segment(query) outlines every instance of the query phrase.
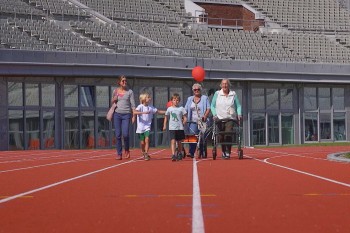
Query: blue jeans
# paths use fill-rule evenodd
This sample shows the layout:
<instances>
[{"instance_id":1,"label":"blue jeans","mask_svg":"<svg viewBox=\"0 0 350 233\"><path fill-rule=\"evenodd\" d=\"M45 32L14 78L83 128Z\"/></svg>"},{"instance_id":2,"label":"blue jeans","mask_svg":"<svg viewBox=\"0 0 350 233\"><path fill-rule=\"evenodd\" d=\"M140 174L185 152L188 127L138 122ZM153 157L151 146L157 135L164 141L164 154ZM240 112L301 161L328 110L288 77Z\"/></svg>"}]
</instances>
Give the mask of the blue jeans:
<instances>
[{"instance_id":1,"label":"blue jeans","mask_svg":"<svg viewBox=\"0 0 350 233\"><path fill-rule=\"evenodd\" d=\"M119 113L114 113L114 118L113 116L115 131L116 138L117 144L116 142L117 153L118 155L122 155L122 136L124 140L124 143L125 151L129 151L129 132L130 120L132 116L132 114L130 113L123 114Z\"/></svg>"}]
</instances>

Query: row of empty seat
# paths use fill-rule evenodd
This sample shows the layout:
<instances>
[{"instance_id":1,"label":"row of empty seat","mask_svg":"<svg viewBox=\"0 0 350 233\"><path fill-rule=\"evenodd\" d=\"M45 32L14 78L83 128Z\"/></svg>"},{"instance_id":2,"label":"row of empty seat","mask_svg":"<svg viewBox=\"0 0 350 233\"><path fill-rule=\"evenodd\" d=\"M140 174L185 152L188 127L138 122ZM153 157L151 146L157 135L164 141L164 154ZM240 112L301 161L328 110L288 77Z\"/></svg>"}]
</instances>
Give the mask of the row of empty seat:
<instances>
[{"instance_id":1,"label":"row of empty seat","mask_svg":"<svg viewBox=\"0 0 350 233\"><path fill-rule=\"evenodd\" d=\"M68 15L80 15L84 16L87 14L85 10L75 6L68 1L47 0L29 0L28 3L32 6L36 7L38 9L45 11L49 11L50 14L54 14L63 15L61 14Z\"/></svg>"},{"instance_id":2,"label":"row of empty seat","mask_svg":"<svg viewBox=\"0 0 350 233\"><path fill-rule=\"evenodd\" d=\"M89 39L73 33L70 30L66 30L55 21L40 20L38 19L9 18L0 20L0 25L1 35L0 40L2 45L9 48L13 48L37 50L49 50L75 51L98 52L108 52L108 50Z\"/></svg>"},{"instance_id":3,"label":"row of empty seat","mask_svg":"<svg viewBox=\"0 0 350 233\"><path fill-rule=\"evenodd\" d=\"M173 23L177 23L182 20L179 14L171 10L158 2L151 0L145 0L141 1L137 0L120 0L116 1L112 0L98 0L100 1L92 0L80 0L80 2L96 11L101 13L107 17L112 18L118 20L124 19L128 20L145 21L168 22Z\"/></svg>"},{"instance_id":4,"label":"row of empty seat","mask_svg":"<svg viewBox=\"0 0 350 233\"><path fill-rule=\"evenodd\" d=\"M290 29L297 30L321 30L319 29L330 31L350 31L350 15L348 10L344 8L335 0L310 0L312 1L298 0L289 1L281 0L244 0L244 2L250 5L272 20Z\"/></svg>"},{"instance_id":5,"label":"row of empty seat","mask_svg":"<svg viewBox=\"0 0 350 233\"><path fill-rule=\"evenodd\" d=\"M35 8L33 8L29 6L25 2L18 0L0 0L0 13L19 14L23 14L28 15L26 14L35 15L40 15L44 16L45 15L44 12L41 11Z\"/></svg>"},{"instance_id":6,"label":"row of empty seat","mask_svg":"<svg viewBox=\"0 0 350 233\"><path fill-rule=\"evenodd\" d=\"M41 50L58 51L56 50L108 53L130 53L166 56L183 56L219 59L266 60L296 62L321 62L350 63L350 34L320 35L311 30L291 30L294 22L286 20L286 29L284 33L254 32L228 28L224 29L212 28L205 24L193 25L183 27L179 24L187 17L184 8L184 2L180 0L121 0L117 1L107 0L81 0L80 2L86 5L84 10L86 17L74 17L67 21L58 20L55 9L60 10L65 14L69 14L68 8L76 12L71 15L81 14L82 9L65 0L28 0L24 1L16 0L0 0L6 6L21 6L37 10L38 14L27 14L7 16L0 17L0 48ZM274 5L267 14L277 11L284 12L283 7L306 17L309 21L300 24L300 19L294 19L299 28L312 29L316 20L321 19L320 12L326 12L322 19L327 20L331 23L346 19L348 13L346 9L342 8L331 0L313 0L305 2L300 0L293 1L269 0L248 0L244 1L259 10L266 6ZM90 15L90 9L103 14L114 21L105 22ZM233 0L219 0L224 4L238 4ZM115 18L109 14L114 14L119 11L125 17ZM311 10L316 4L320 6L318 10ZM154 15L166 17L154 20ZM141 20L136 20L141 14L145 18ZM172 18L172 23L166 20L167 17ZM333 17L334 12L342 14ZM198 2L211 2L209 1L194 1ZM124 14L131 14L130 18ZM142 11L138 15L137 10ZM147 10L149 14L142 12Z\"/></svg>"},{"instance_id":7,"label":"row of empty seat","mask_svg":"<svg viewBox=\"0 0 350 233\"><path fill-rule=\"evenodd\" d=\"M136 23L132 22L122 22L125 27L129 28L137 32L147 38L151 39L151 40L185 56L191 56L213 58L219 58L221 57L219 53L196 41L192 39L181 34L177 28L170 28L168 25L155 23L151 24L143 22Z\"/></svg>"}]
</instances>

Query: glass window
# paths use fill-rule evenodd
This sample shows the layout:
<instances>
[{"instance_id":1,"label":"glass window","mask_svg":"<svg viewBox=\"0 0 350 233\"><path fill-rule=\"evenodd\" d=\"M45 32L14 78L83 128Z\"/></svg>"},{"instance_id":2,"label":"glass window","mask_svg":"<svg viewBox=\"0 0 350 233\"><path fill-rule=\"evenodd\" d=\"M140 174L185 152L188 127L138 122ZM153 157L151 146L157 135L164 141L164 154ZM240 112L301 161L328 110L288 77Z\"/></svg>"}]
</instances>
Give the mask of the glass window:
<instances>
[{"instance_id":1,"label":"glass window","mask_svg":"<svg viewBox=\"0 0 350 233\"><path fill-rule=\"evenodd\" d=\"M150 95L152 98L153 96L153 87L140 87L139 92L140 94L145 93L151 94Z\"/></svg>"},{"instance_id":2,"label":"glass window","mask_svg":"<svg viewBox=\"0 0 350 233\"><path fill-rule=\"evenodd\" d=\"M318 90L319 102L318 100L320 110L330 110L331 108L331 93L330 88L319 88Z\"/></svg>"},{"instance_id":3,"label":"glass window","mask_svg":"<svg viewBox=\"0 0 350 233\"><path fill-rule=\"evenodd\" d=\"M108 147L110 144L110 133L109 122L106 118L106 116L107 112L103 112L99 111L98 114L98 123L97 128L98 126L97 139L97 147L100 148Z\"/></svg>"},{"instance_id":4,"label":"glass window","mask_svg":"<svg viewBox=\"0 0 350 233\"><path fill-rule=\"evenodd\" d=\"M281 89L280 92L280 102L281 100L280 108L284 110L288 109L293 109L293 89Z\"/></svg>"},{"instance_id":5,"label":"glass window","mask_svg":"<svg viewBox=\"0 0 350 233\"><path fill-rule=\"evenodd\" d=\"M278 89L266 89L266 108L268 109L272 109L276 110L279 109L279 102L278 93Z\"/></svg>"},{"instance_id":6,"label":"glass window","mask_svg":"<svg viewBox=\"0 0 350 233\"><path fill-rule=\"evenodd\" d=\"M320 113L320 139L328 139L330 140L332 135L331 134L331 114L329 113Z\"/></svg>"},{"instance_id":7,"label":"glass window","mask_svg":"<svg viewBox=\"0 0 350 233\"><path fill-rule=\"evenodd\" d=\"M41 88L42 92L42 106L54 107L55 105L55 99L56 95L55 90L55 85L53 84L42 84Z\"/></svg>"},{"instance_id":8,"label":"glass window","mask_svg":"<svg viewBox=\"0 0 350 233\"><path fill-rule=\"evenodd\" d=\"M114 92L118 89L113 87L110 89L110 95L111 93L110 97L111 95L110 99L111 99L113 98ZM111 101L112 100L110 100L110 101Z\"/></svg>"},{"instance_id":9,"label":"glass window","mask_svg":"<svg viewBox=\"0 0 350 233\"><path fill-rule=\"evenodd\" d=\"M265 114L252 114L252 139L253 145L266 145L266 136L265 118Z\"/></svg>"},{"instance_id":10,"label":"glass window","mask_svg":"<svg viewBox=\"0 0 350 233\"><path fill-rule=\"evenodd\" d=\"M67 107L78 107L78 86L76 85L65 85L64 88L64 106Z\"/></svg>"},{"instance_id":11,"label":"glass window","mask_svg":"<svg viewBox=\"0 0 350 233\"><path fill-rule=\"evenodd\" d=\"M26 111L26 135L25 133L28 143L28 149L32 149L35 150L40 149L40 143L41 145L40 136L40 126L39 115L39 111Z\"/></svg>"},{"instance_id":12,"label":"glass window","mask_svg":"<svg viewBox=\"0 0 350 233\"><path fill-rule=\"evenodd\" d=\"M23 91L22 87L23 87L22 83L20 83L8 82L8 105L11 106L23 106Z\"/></svg>"},{"instance_id":13,"label":"glass window","mask_svg":"<svg viewBox=\"0 0 350 233\"><path fill-rule=\"evenodd\" d=\"M268 127L269 143L279 143L279 119L277 114L275 115L269 115L268 118Z\"/></svg>"},{"instance_id":14,"label":"glass window","mask_svg":"<svg viewBox=\"0 0 350 233\"><path fill-rule=\"evenodd\" d=\"M99 107L103 107L107 108L111 105L110 104L109 87L107 86L96 86L96 106Z\"/></svg>"},{"instance_id":15,"label":"glass window","mask_svg":"<svg viewBox=\"0 0 350 233\"><path fill-rule=\"evenodd\" d=\"M79 149L79 123L78 112L76 111L65 111L65 128L64 141L65 149Z\"/></svg>"},{"instance_id":16,"label":"glass window","mask_svg":"<svg viewBox=\"0 0 350 233\"><path fill-rule=\"evenodd\" d=\"M12 150L22 150L24 147L24 134L23 136L24 130L23 115L23 111L14 110L10 110L8 111L9 123L9 149Z\"/></svg>"},{"instance_id":17,"label":"glass window","mask_svg":"<svg viewBox=\"0 0 350 233\"><path fill-rule=\"evenodd\" d=\"M304 106L305 110L317 110L316 93L316 88L311 88L305 87L304 90Z\"/></svg>"},{"instance_id":18,"label":"glass window","mask_svg":"<svg viewBox=\"0 0 350 233\"><path fill-rule=\"evenodd\" d=\"M94 107L95 105L95 95L94 86L81 86L80 89L80 106L83 107Z\"/></svg>"},{"instance_id":19,"label":"glass window","mask_svg":"<svg viewBox=\"0 0 350 233\"><path fill-rule=\"evenodd\" d=\"M345 94L344 88L334 88L332 89L333 97L333 106L334 110L343 110L345 109L344 100L344 92Z\"/></svg>"},{"instance_id":20,"label":"glass window","mask_svg":"<svg viewBox=\"0 0 350 233\"><path fill-rule=\"evenodd\" d=\"M157 108L165 110L166 108L166 106L167 102L171 99L168 96L168 88L166 87L155 87L154 102L155 106L157 106Z\"/></svg>"},{"instance_id":21,"label":"glass window","mask_svg":"<svg viewBox=\"0 0 350 233\"><path fill-rule=\"evenodd\" d=\"M39 84L25 84L25 102L27 106L39 106Z\"/></svg>"},{"instance_id":22,"label":"glass window","mask_svg":"<svg viewBox=\"0 0 350 233\"><path fill-rule=\"evenodd\" d=\"M334 113L333 116L333 120L334 136L334 140L337 141L341 141L346 140L346 135L345 118L346 114L344 113Z\"/></svg>"},{"instance_id":23,"label":"glass window","mask_svg":"<svg viewBox=\"0 0 350 233\"><path fill-rule=\"evenodd\" d=\"M157 141L155 141L155 146L163 146L168 145L169 141L168 136L168 131L164 131L162 130L164 121L164 115L162 114L157 114L156 117L155 131L157 136ZM154 96L154 102L156 107L161 110L166 110L166 107L167 103L170 99L168 95L168 88L166 87L155 87Z\"/></svg>"},{"instance_id":24,"label":"glass window","mask_svg":"<svg viewBox=\"0 0 350 233\"><path fill-rule=\"evenodd\" d=\"M264 91L264 89L262 88L253 88L252 91L252 109L259 110L264 110L265 108Z\"/></svg>"},{"instance_id":25,"label":"glass window","mask_svg":"<svg viewBox=\"0 0 350 233\"><path fill-rule=\"evenodd\" d=\"M51 149L55 148L55 115L54 111L44 111L43 114L43 132L44 148L47 149Z\"/></svg>"},{"instance_id":26,"label":"glass window","mask_svg":"<svg viewBox=\"0 0 350 233\"><path fill-rule=\"evenodd\" d=\"M285 113L281 115L282 133L282 144L294 144L294 134L293 113Z\"/></svg>"},{"instance_id":27,"label":"glass window","mask_svg":"<svg viewBox=\"0 0 350 233\"><path fill-rule=\"evenodd\" d=\"M81 113L82 127L82 148L88 148L90 149L95 147L94 128L94 112L90 111L85 111Z\"/></svg>"},{"instance_id":28,"label":"glass window","mask_svg":"<svg viewBox=\"0 0 350 233\"><path fill-rule=\"evenodd\" d=\"M304 120L305 126L304 124L305 132L305 141L318 141L318 113L305 113L304 116Z\"/></svg>"}]
</instances>

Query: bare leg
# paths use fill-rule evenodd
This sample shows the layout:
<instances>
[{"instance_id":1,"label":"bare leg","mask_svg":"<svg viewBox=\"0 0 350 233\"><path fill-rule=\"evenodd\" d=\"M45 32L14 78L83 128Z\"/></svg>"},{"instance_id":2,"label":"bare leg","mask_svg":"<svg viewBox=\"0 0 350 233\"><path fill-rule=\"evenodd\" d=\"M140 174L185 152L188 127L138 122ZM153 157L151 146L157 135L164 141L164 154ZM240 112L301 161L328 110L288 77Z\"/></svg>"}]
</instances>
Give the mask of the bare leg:
<instances>
[{"instance_id":1,"label":"bare leg","mask_svg":"<svg viewBox=\"0 0 350 233\"><path fill-rule=\"evenodd\" d=\"M144 150L147 154L149 150L149 140L150 142L149 137L146 137L145 140Z\"/></svg>"},{"instance_id":2,"label":"bare leg","mask_svg":"<svg viewBox=\"0 0 350 233\"><path fill-rule=\"evenodd\" d=\"M175 139L171 139L171 147L172 155L175 155L175 150L176 146L175 143L176 143Z\"/></svg>"}]
</instances>

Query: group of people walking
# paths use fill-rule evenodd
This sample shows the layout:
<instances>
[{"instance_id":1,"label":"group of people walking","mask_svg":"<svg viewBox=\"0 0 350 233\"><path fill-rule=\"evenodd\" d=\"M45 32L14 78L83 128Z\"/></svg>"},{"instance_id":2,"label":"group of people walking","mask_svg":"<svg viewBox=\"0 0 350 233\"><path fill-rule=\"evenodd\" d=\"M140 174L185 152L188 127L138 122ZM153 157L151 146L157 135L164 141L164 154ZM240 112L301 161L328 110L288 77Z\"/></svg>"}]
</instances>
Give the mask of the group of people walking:
<instances>
[{"instance_id":1,"label":"group of people walking","mask_svg":"<svg viewBox=\"0 0 350 233\"><path fill-rule=\"evenodd\" d=\"M130 142L129 133L130 121L133 123L137 122L137 127L136 132L140 140L141 152L145 160L150 160L149 150L151 125L154 114L165 114L163 128L164 132L168 128L170 137L171 157L172 161L180 160L184 157L182 141L186 138L186 132L194 135L198 135L200 130L212 121L227 119L227 121L218 121L218 127L220 131L232 132L234 126L232 120L236 120L241 121L242 116L241 105L238 97L235 91L233 91L229 79L222 79L220 85L220 89L214 93L211 102L208 96L202 94L202 86L199 82L192 85L193 95L187 98L185 107L179 105L181 98L178 93L174 93L171 97L166 110L160 110L150 104L151 100L151 96L147 93L143 93L139 95L140 104L136 106L133 90L128 88L126 76L120 76L117 81L118 86L113 92L111 103L115 108L113 116L113 120L117 142L116 144L117 152L116 160L121 160L123 157L123 147L122 138L124 141L124 158L130 158ZM222 157L226 159L230 157L231 149L231 145L222 145ZM206 157L204 145L206 140L202 140L199 146L199 156ZM193 158L196 151L197 145L193 143L189 143L189 155Z\"/></svg>"}]
</instances>

